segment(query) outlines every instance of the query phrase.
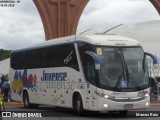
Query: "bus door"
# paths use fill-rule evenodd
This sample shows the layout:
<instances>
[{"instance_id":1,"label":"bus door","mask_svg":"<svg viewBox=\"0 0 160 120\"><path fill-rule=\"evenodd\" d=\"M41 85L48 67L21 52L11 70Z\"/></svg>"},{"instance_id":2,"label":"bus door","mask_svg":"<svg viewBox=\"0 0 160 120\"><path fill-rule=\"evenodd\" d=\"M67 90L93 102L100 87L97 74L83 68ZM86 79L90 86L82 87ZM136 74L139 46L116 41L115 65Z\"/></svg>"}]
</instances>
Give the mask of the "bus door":
<instances>
[{"instance_id":1,"label":"bus door","mask_svg":"<svg viewBox=\"0 0 160 120\"><path fill-rule=\"evenodd\" d=\"M150 78L150 85L151 97L151 101L154 100L152 101L157 100L158 96L157 82L157 80L153 78Z\"/></svg>"},{"instance_id":2,"label":"bus door","mask_svg":"<svg viewBox=\"0 0 160 120\"><path fill-rule=\"evenodd\" d=\"M158 77L155 76L159 76L159 62L157 57L150 53L146 52L145 51L145 56L147 56L148 64L149 72L150 80L150 84L151 90L150 88L151 94L151 101L154 100L159 100L160 97L158 96L160 96L159 81Z\"/></svg>"},{"instance_id":3,"label":"bus door","mask_svg":"<svg viewBox=\"0 0 160 120\"><path fill-rule=\"evenodd\" d=\"M96 97L95 91L97 91L97 89L94 85L87 83L87 95L88 105L88 109L91 110L95 110L93 109L97 110L97 106L98 102L97 95Z\"/></svg>"},{"instance_id":4,"label":"bus door","mask_svg":"<svg viewBox=\"0 0 160 120\"><path fill-rule=\"evenodd\" d=\"M85 73L85 75L88 82L87 85L87 90L86 88L87 92L86 90L87 96L88 106L90 110L95 110L93 109L97 110L97 106L98 102L96 94L97 89L96 84L96 77L97 79L96 74L97 76L96 70L97 72L96 68L96 64L98 64L94 62L98 60L94 60L97 59L96 53L95 55L93 52L88 52L90 51L86 52L88 55L86 55L86 65L85 70L86 68Z\"/></svg>"}]
</instances>

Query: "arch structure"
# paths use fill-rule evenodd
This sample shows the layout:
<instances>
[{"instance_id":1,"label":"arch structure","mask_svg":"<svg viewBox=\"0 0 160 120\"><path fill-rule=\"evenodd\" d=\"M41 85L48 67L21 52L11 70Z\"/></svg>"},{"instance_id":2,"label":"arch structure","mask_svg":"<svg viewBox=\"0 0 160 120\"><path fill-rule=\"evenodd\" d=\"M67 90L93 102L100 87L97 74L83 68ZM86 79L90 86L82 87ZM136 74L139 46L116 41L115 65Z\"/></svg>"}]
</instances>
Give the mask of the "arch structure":
<instances>
[{"instance_id":1,"label":"arch structure","mask_svg":"<svg viewBox=\"0 0 160 120\"><path fill-rule=\"evenodd\" d=\"M83 11L89 0L33 0L38 10L42 20L44 28L46 40L49 40L55 38L62 37L74 34L76 34L77 26L81 15ZM160 15L160 0L150 0L150 1L158 12Z\"/></svg>"},{"instance_id":2,"label":"arch structure","mask_svg":"<svg viewBox=\"0 0 160 120\"><path fill-rule=\"evenodd\" d=\"M160 16L160 0L150 0L150 1L153 5L159 14Z\"/></svg>"},{"instance_id":3,"label":"arch structure","mask_svg":"<svg viewBox=\"0 0 160 120\"><path fill-rule=\"evenodd\" d=\"M55 38L62 37L75 34L77 29L77 24L78 26L79 19L83 11L89 0L33 0L38 10L42 20L44 28L45 33L45 37L47 41L48 40Z\"/></svg>"}]
</instances>

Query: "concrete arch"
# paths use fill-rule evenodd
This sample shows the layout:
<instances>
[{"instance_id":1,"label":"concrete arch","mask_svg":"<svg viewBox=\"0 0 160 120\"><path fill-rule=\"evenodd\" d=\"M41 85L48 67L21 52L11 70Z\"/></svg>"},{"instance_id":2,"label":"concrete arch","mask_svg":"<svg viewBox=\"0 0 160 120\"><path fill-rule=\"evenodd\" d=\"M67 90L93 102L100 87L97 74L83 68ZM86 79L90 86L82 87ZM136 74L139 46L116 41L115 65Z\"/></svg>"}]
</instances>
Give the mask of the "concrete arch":
<instances>
[{"instance_id":1,"label":"concrete arch","mask_svg":"<svg viewBox=\"0 0 160 120\"><path fill-rule=\"evenodd\" d=\"M150 0L150 1L153 5L159 14L160 16L160 0Z\"/></svg>"},{"instance_id":2,"label":"concrete arch","mask_svg":"<svg viewBox=\"0 0 160 120\"><path fill-rule=\"evenodd\" d=\"M77 26L79 21L79 19L85 7L89 0L33 0L38 10L42 20L44 28L46 40L48 40L54 38L62 37L74 34L76 33Z\"/></svg>"}]
</instances>

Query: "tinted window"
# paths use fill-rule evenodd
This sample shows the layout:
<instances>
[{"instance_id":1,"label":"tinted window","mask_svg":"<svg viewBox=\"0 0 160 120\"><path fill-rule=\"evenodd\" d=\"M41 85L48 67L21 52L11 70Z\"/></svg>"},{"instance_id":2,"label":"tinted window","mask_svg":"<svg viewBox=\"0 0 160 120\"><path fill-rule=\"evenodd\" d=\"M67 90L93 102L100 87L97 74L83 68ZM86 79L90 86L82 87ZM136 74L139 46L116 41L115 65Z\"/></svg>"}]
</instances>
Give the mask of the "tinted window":
<instances>
[{"instance_id":1,"label":"tinted window","mask_svg":"<svg viewBox=\"0 0 160 120\"><path fill-rule=\"evenodd\" d=\"M78 43L78 47L80 55L80 57L82 62L83 70L85 76L87 80L94 84L96 84L95 80L96 78L96 74L95 67L94 63L93 58L85 53L87 51L94 51L94 49L93 45L86 43L85 43L81 42L83 43Z\"/></svg>"},{"instance_id":2,"label":"tinted window","mask_svg":"<svg viewBox=\"0 0 160 120\"><path fill-rule=\"evenodd\" d=\"M52 46L48 47L35 49L31 50L27 50L22 52L16 52L11 54L11 67L15 69L23 69L40 68L57 67L70 67L76 70L79 70L77 58L75 49L74 44L66 44L64 45L56 46Z\"/></svg>"}]
</instances>

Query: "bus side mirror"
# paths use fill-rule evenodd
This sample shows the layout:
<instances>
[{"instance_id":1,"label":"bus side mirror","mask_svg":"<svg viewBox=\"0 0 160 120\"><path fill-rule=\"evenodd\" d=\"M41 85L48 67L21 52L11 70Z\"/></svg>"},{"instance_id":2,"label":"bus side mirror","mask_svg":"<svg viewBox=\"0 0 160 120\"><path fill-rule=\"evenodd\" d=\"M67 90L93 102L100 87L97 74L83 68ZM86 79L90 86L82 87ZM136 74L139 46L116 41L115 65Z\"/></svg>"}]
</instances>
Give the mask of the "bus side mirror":
<instances>
[{"instance_id":1,"label":"bus side mirror","mask_svg":"<svg viewBox=\"0 0 160 120\"><path fill-rule=\"evenodd\" d=\"M89 55L93 58L95 66L96 71L97 70L100 70L100 60L98 56L98 55L93 52L89 51L85 51L85 53Z\"/></svg>"},{"instance_id":2,"label":"bus side mirror","mask_svg":"<svg viewBox=\"0 0 160 120\"><path fill-rule=\"evenodd\" d=\"M148 56L152 58L153 62L153 66L156 70L158 64L158 60L157 57L150 53L146 52L145 51L145 56Z\"/></svg>"},{"instance_id":3,"label":"bus side mirror","mask_svg":"<svg viewBox=\"0 0 160 120\"><path fill-rule=\"evenodd\" d=\"M145 51L145 56L148 56L152 58L154 66L156 64L158 64L158 61L157 57L150 53L146 52Z\"/></svg>"}]
</instances>

